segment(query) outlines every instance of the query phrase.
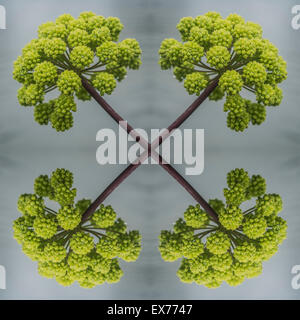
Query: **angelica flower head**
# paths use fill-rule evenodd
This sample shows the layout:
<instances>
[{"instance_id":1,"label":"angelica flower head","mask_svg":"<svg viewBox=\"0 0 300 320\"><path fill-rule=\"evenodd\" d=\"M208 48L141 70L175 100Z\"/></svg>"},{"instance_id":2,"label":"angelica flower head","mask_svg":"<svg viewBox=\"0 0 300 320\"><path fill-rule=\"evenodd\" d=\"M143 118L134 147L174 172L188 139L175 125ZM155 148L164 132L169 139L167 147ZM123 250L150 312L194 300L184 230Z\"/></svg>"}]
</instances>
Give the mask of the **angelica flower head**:
<instances>
[{"instance_id":1,"label":"angelica flower head","mask_svg":"<svg viewBox=\"0 0 300 320\"><path fill-rule=\"evenodd\" d=\"M34 119L41 125L51 124L54 129L60 132L68 130L74 125L73 114L76 110L76 100L89 100L90 96L81 84L83 78L92 83L102 96L106 94L110 95L114 90L119 82L125 78L128 69L138 69L141 64L141 49L136 39L128 39L118 42L119 35L124 27L118 18L112 17L105 18L90 12L82 12L77 19L68 14L64 14L57 18L55 22L47 22L38 27L38 37L27 44L22 51L22 55L18 57L14 64L13 78L23 85L18 92L19 103L23 106L34 106ZM47 93L56 91L59 96L47 99Z\"/></svg>"},{"instance_id":2,"label":"angelica flower head","mask_svg":"<svg viewBox=\"0 0 300 320\"><path fill-rule=\"evenodd\" d=\"M211 199L208 204L214 209L218 217L218 221L213 220L199 205L194 206L190 205L184 213L184 219L178 219L172 231L162 231L159 238L160 242L159 249L162 258L166 261L172 262L182 258L177 275L182 282L203 285L209 288L218 288L224 281L232 287L241 284L245 279L249 279L260 275L262 271L262 262L268 260L278 251L278 247L286 237L287 224L278 214L282 209L282 198L277 194L266 194L266 180L259 175L249 176L248 172L243 169L234 169L227 174L227 183L228 187L224 189L225 202L219 199ZM245 209L245 204L256 198L255 205Z\"/></svg>"},{"instance_id":3,"label":"angelica flower head","mask_svg":"<svg viewBox=\"0 0 300 320\"><path fill-rule=\"evenodd\" d=\"M236 14L231 14L224 19L218 12L209 12L203 15L195 17L185 17L181 19L177 26L182 41L171 39L163 40L159 52L160 58L159 63L162 69L173 69L174 74L177 79L184 82L184 87L189 94L199 95L215 79L219 83L210 96L210 100L219 100L225 97L225 106L230 104L231 108L225 107L224 110L227 114L227 125L230 129L241 132L248 128L249 124L259 125L266 120L266 106L279 106L282 99L282 90L277 86L287 78L286 62L279 54L277 48L269 41L263 38L261 26L253 22L247 22L240 16ZM247 91L253 94L253 101L246 100L243 96Z\"/></svg>"},{"instance_id":4,"label":"angelica flower head","mask_svg":"<svg viewBox=\"0 0 300 320\"><path fill-rule=\"evenodd\" d=\"M87 199L75 200L77 192L73 185L73 174L67 169L57 169L50 175L41 175L34 180L34 194L24 194L19 197L18 210L23 214L13 222L14 237L22 247L23 252L31 259L38 262L38 271L40 275L49 278L55 278L58 283L64 286L69 286L76 281L84 288L91 288L104 283L114 283L119 281L124 274L119 265L119 259L129 262L138 260L141 249L141 237L139 231L128 231L125 222L119 218L114 210L110 205L106 206L102 204L98 210L87 219L82 219L83 215L90 205L92 200ZM50 208L50 202L56 202L55 209Z\"/></svg>"}]
</instances>

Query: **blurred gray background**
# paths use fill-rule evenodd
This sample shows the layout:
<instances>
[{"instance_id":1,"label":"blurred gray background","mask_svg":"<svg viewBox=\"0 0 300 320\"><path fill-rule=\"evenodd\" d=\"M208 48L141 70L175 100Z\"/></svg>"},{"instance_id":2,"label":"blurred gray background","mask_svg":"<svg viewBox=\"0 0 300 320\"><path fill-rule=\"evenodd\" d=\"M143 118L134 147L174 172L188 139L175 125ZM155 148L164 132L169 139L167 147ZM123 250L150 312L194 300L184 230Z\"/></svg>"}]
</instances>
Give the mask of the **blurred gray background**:
<instances>
[{"instance_id":1,"label":"blurred gray background","mask_svg":"<svg viewBox=\"0 0 300 320\"><path fill-rule=\"evenodd\" d=\"M0 30L0 104L0 265L5 266L7 273L7 290L0 290L0 299L243 299L300 299L300 290L293 290L291 286L291 267L300 263L300 238L299 195L300 177L299 78L300 32L291 28L291 8L298 1L260 0L245 1L237 0L184 1L174 0L52 0L2 1L7 11L7 30ZM118 16L125 26L120 38L134 37L140 42L143 52L143 64L139 72L130 72L128 78L118 86L114 94L106 99L135 127L148 128L164 128L196 98L187 94L182 85L173 78L170 72L159 70L157 52L163 38L178 37L176 25L181 17L202 14L210 10L219 11L224 17L234 11L246 19L260 23L264 31L264 35L279 47L281 55L287 60L289 76L282 86L285 98L280 108L269 108L267 122L258 127L250 127L244 134L237 134L227 128L222 103L205 102L185 124L183 128L205 128L205 169L203 175L186 177L205 198L221 197L227 171L237 167L243 167L253 174L260 173L267 179L268 191L281 194L284 201L283 217L288 221L288 238L274 257L264 265L263 274L257 278L248 280L238 287L232 288L224 284L219 289L211 290L195 285L182 284L175 275L180 262L168 263L161 260L157 247L160 230L169 228L190 203L194 203L190 196L158 166L144 166L138 170L107 199L127 222L130 228L140 230L143 236L143 250L138 261L130 264L122 263L125 275L119 284L105 285L89 290L82 289L75 285L64 289L53 281L38 276L36 265L23 254L20 247L12 237L12 221L19 216L16 207L17 198L21 193L31 192L34 178L43 173L47 174L58 167L65 167L74 172L78 196L94 198L123 170L123 166L101 166L96 163L95 153L98 145L95 139L96 133L101 128L118 128L115 124L95 102L79 103L79 109L75 116L75 127L67 133L60 134L49 127L42 127L34 122L32 109L19 106L16 97L19 85L12 78L12 65L24 45L36 36L37 27L43 22L54 19L62 13L70 13L76 16L82 11L92 11L105 16ZM183 173L184 167L178 166L178 170Z\"/></svg>"}]
</instances>

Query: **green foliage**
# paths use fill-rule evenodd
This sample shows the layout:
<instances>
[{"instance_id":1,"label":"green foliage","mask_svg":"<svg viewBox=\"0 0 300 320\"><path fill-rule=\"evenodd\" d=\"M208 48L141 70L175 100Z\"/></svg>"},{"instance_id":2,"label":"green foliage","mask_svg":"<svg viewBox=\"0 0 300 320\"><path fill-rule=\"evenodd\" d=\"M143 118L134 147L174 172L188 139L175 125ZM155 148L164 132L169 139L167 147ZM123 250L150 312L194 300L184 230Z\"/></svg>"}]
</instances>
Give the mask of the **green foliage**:
<instances>
[{"instance_id":1,"label":"green foliage","mask_svg":"<svg viewBox=\"0 0 300 320\"><path fill-rule=\"evenodd\" d=\"M184 214L184 219L177 219L172 231L162 230L159 239L159 250L164 261L172 262L182 258L177 275L182 282L203 285L209 288L217 288L225 281L231 286L237 286L247 279L259 276L262 271L262 262L268 260L278 251L278 247L286 237L287 227L286 221L277 215L282 209L282 201L280 196L276 194L266 194L266 181L259 175L248 176L248 172L243 169L234 169L227 174L227 180L228 188L224 189L225 203L219 199L211 199L208 204L214 209L218 217L217 221L213 220L199 205L188 207ZM256 199L255 206L244 209L250 199Z\"/></svg>"},{"instance_id":2,"label":"green foliage","mask_svg":"<svg viewBox=\"0 0 300 320\"><path fill-rule=\"evenodd\" d=\"M100 205L100 208L94 212L92 219L92 223L97 227L102 228L107 228L113 226L117 217L117 215L116 213L111 206L108 206Z\"/></svg>"},{"instance_id":3,"label":"green foliage","mask_svg":"<svg viewBox=\"0 0 300 320\"><path fill-rule=\"evenodd\" d=\"M221 70L225 68L226 68L229 63L230 59L230 54L227 48L222 46L213 46L206 52L207 61L213 69L214 67L216 71L217 70Z\"/></svg>"},{"instance_id":4,"label":"green foliage","mask_svg":"<svg viewBox=\"0 0 300 320\"><path fill-rule=\"evenodd\" d=\"M219 220L222 225L228 230L234 230L238 228L242 223L244 217L241 209L237 206L233 205L230 205L220 212L219 216Z\"/></svg>"},{"instance_id":5,"label":"green foliage","mask_svg":"<svg viewBox=\"0 0 300 320\"><path fill-rule=\"evenodd\" d=\"M282 99L282 90L277 86L287 78L286 62L278 53L278 49L267 39L262 38L262 28L254 22L247 22L240 16L236 14L231 14L226 18L222 18L220 14L215 12L209 12L196 17L185 17L181 19L177 26L182 42L174 39L166 39L162 41L159 53L160 57L159 64L163 70L172 69L176 79L184 82L184 86L188 93L198 95L215 79L219 79L218 85L210 95L209 99L214 101L221 100L226 94L226 101L224 107L224 112L228 112L227 119L227 126L237 132L241 132L248 128L250 123L254 125L261 125L266 119L266 106L279 106ZM254 95L254 101L246 100L242 95L247 91Z\"/></svg>"},{"instance_id":6,"label":"green foliage","mask_svg":"<svg viewBox=\"0 0 300 320\"><path fill-rule=\"evenodd\" d=\"M191 94L195 93L199 95L202 90L206 87L207 83L208 83L206 78L203 74L194 72L186 75L186 78L184 82L184 86L189 93Z\"/></svg>"},{"instance_id":7,"label":"green foliage","mask_svg":"<svg viewBox=\"0 0 300 320\"><path fill-rule=\"evenodd\" d=\"M112 93L116 86L116 81L113 75L109 73L105 72L104 72L95 76L92 82L94 87L99 90L99 91L101 94L102 95L106 94L109 95Z\"/></svg>"},{"instance_id":8,"label":"green foliage","mask_svg":"<svg viewBox=\"0 0 300 320\"><path fill-rule=\"evenodd\" d=\"M116 283L122 278L123 272L119 265L119 258L129 263L137 260L141 250L141 234L137 231L128 231L125 222L119 218L112 207L102 205L87 220L83 219L83 215L91 204L91 200L87 199L75 200L76 190L73 186L73 174L65 169L57 169L50 175L41 175L35 179L34 186L35 194L24 194L19 197L18 210L23 214L13 222L14 237L21 246L24 253L31 259L38 262L38 271L41 276L49 278L55 278L58 283L64 286L69 286L77 281L82 288L91 288L104 283ZM57 211L48 207L47 201L56 201ZM196 245L191 245L191 252L200 252Z\"/></svg>"},{"instance_id":9,"label":"green foliage","mask_svg":"<svg viewBox=\"0 0 300 320\"><path fill-rule=\"evenodd\" d=\"M59 78L57 82L57 86L61 93L65 95L71 95L75 93L78 93L81 88L81 80L77 73L72 70L66 70L60 74Z\"/></svg>"},{"instance_id":10,"label":"green foliage","mask_svg":"<svg viewBox=\"0 0 300 320\"><path fill-rule=\"evenodd\" d=\"M117 83L123 80L127 73L127 69L138 69L141 64L141 50L138 42L134 39L126 39L119 42L118 38L123 26L118 18L112 17L105 18L90 12L84 12L76 19L66 13L57 18L55 22L47 22L38 27L38 38L31 41L23 48L22 55L17 58L14 64L13 78L23 85L18 91L18 102L23 106L34 106L34 120L41 125L51 124L56 131L61 132L68 130L73 127L74 122L72 112L76 112L76 103L74 98L84 101L91 99L89 93L82 87L82 79L86 78L99 91L100 95L111 94L116 87ZM47 101L47 94L57 89L64 97L53 98L53 94Z\"/></svg>"},{"instance_id":11,"label":"green foliage","mask_svg":"<svg viewBox=\"0 0 300 320\"><path fill-rule=\"evenodd\" d=\"M237 94L241 91L243 84L242 78L240 74L237 71L233 70L227 70L226 72L222 74L219 81L219 85L222 91L226 93L227 95L232 96L236 95Z\"/></svg>"},{"instance_id":12,"label":"green foliage","mask_svg":"<svg viewBox=\"0 0 300 320\"><path fill-rule=\"evenodd\" d=\"M189 206L189 208L185 211L184 216L187 226L189 226L195 228L199 228L204 226L208 224L209 220L209 219L206 212L201 209L199 204L194 207L195 206Z\"/></svg>"}]
</instances>

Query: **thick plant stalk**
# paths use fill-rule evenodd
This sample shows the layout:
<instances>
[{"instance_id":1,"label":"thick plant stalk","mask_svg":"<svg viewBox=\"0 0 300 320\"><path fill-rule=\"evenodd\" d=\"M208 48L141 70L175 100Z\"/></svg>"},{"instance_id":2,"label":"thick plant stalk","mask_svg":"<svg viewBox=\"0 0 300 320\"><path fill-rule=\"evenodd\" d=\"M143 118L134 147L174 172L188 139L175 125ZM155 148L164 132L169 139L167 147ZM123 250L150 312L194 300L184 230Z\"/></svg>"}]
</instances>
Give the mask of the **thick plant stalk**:
<instances>
[{"instance_id":1,"label":"thick plant stalk","mask_svg":"<svg viewBox=\"0 0 300 320\"><path fill-rule=\"evenodd\" d=\"M147 150L132 164L131 164L109 185L89 207L83 215L81 220L84 222L92 215L97 208L118 186L150 156L154 158L178 183L182 185L213 219L214 221L218 223L218 216L216 213L206 201L170 164L165 163L160 155L154 150L160 145L171 135L173 130L179 127L207 98L211 92L215 89L218 84L218 78L216 78L203 92L179 117L151 144L142 137L128 124L124 128L141 146ZM86 78L82 78L82 85L103 109L119 124L125 123L125 120L102 98Z\"/></svg>"},{"instance_id":2,"label":"thick plant stalk","mask_svg":"<svg viewBox=\"0 0 300 320\"><path fill-rule=\"evenodd\" d=\"M99 206L116 188L134 171L138 168L140 164L134 165L135 164L130 164L110 185L105 189L89 207L85 212L82 217L82 222L84 222L88 220L90 216L94 213Z\"/></svg>"},{"instance_id":3,"label":"thick plant stalk","mask_svg":"<svg viewBox=\"0 0 300 320\"><path fill-rule=\"evenodd\" d=\"M84 222L95 212L98 207L118 186L139 167L143 161L145 161L148 157L148 153L146 150L141 156L137 164L131 164L110 184L96 199L89 207L85 212L82 217L82 222ZM169 164L163 163L161 158L159 155L160 164L178 183L184 187L187 192L191 194L191 195L203 208L212 218L218 224L218 217L216 213L201 195Z\"/></svg>"},{"instance_id":4,"label":"thick plant stalk","mask_svg":"<svg viewBox=\"0 0 300 320\"><path fill-rule=\"evenodd\" d=\"M177 172L171 165L167 164L162 164L161 166L182 186L186 189L187 192L191 194L191 195L202 207L211 217L217 224L219 224L219 220L217 214L202 196L187 182L184 177Z\"/></svg>"},{"instance_id":5,"label":"thick plant stalk","mask_svg":"<svg viewBox=\"0 0 300 320\"><path fill-rule=\"evenodd\" d=\"M82 77L82 84L83 86L86 90L94 99L118 124L122 126L123 129L125 129L127 133L131 135L136 141L140 143L142 147L149 151L150 151L151 147L151 145L136 132L132 126L126 122L128 126L123 126L121 125L126 121L105 101L99 94L96 90L85 77Z\"/></svg>"},{"instance_id":6,"label":"thick plant stalk","mask_svg":"<svg viewBox=\"0 0 300 320\"><path fill-rule=\"evenodd\" d=\"M219 81L219 77L216 77L206 88L198 98L180 115L157 139L152 142L152 149L154 149L162 143L166 139L172 134L172 131L180 127L192 114L209 96L212 92L217 86Z\"/></svg>"}]
</instances>

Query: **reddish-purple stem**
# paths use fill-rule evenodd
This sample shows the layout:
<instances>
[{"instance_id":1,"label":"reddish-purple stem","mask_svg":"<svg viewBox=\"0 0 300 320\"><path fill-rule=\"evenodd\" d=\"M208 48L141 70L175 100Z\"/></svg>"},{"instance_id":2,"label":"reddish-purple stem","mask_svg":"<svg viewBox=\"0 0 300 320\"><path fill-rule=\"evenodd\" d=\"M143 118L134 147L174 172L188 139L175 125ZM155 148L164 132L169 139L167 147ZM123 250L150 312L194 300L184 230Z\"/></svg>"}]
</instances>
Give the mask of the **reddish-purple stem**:
<instances>
[{"instance_id":1,"label":"reddish-purple stem","mask_svg":"<svg viewBox=\"0 0 300 320\"><path fill-rule=\"evenodd\" d=\"M203 92L179 117L151 144L144 139L128 124L124 129L141 144L141 146L147 150L134 163L129 165L96 199L85 212L82 217L82 222L86 222L99 206L121 183L139 167L142 162L150 156L158 158L159 165L167 171L178 183L182 185L213 219L214 221L218 223L218 216L216 213L206 201L174 168L169 164L165 163L160 155L157 154L154 150L166 140L172 133L172 131L179 127L185 120L189 118L194 111L203 103L218 84L218 77L210 83L210 84ZM102 108L118 123L124 123L125 120L100 96L96 90L86 78L82 78L82 82L83 86Z\"/></svg>"}]
</instances>

